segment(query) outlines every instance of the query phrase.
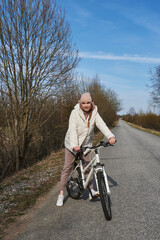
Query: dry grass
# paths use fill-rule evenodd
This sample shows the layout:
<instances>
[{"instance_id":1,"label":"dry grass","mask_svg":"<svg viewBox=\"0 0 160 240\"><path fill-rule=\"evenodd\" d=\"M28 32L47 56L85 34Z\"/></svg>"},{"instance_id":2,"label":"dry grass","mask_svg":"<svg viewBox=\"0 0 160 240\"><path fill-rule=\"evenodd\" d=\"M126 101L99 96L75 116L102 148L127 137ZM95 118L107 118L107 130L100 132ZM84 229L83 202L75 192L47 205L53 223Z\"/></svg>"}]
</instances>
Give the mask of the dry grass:
<instances>
[{"instance_id":1,"label":"dry grass","mask_svg":"<svg viewBox=\"0 0 160 240\"><path fill-rule=\"evenodd\" d=\"M158 131L159 133L160 129L160 115L157 115L151 112L147 112L149 113L142 113L133 115L133 116L129 114L124 116L123 119L124 120L126 121L134 124L140 126L145 129L155 130L155 132Z\"/></svg>"},{"instance_id":2,"label":"dry grass","mask_svg":"<svg viewBox=\"0 0 160 240\"><path fill-rule=\"evenodd\" d=\"M158 136L160 136L160 132L152 129L146 128L144 128L136 124L135 124L128 122L127 122L129 125L134 127L140 130L148 132Z\"/></svg>"}]
</instances>

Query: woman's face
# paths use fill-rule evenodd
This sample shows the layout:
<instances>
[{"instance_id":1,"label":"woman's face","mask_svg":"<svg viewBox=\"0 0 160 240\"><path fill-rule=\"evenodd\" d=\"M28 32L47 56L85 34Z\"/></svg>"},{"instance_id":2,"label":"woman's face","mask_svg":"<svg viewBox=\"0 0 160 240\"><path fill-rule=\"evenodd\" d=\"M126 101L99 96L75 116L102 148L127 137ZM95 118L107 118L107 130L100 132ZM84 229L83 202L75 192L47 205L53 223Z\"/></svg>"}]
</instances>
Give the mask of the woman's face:
<instances>
[{"instance_id":1,"label":"woman's face","mask_svg":"<svg viewBox=\"0 0 160 240\"><path fill-rule=\"evenodd\" d=\"M92 104L91 102L82 102L81 105L83 111L88 112L91 110Z\"/></svg>"}]
</instances>

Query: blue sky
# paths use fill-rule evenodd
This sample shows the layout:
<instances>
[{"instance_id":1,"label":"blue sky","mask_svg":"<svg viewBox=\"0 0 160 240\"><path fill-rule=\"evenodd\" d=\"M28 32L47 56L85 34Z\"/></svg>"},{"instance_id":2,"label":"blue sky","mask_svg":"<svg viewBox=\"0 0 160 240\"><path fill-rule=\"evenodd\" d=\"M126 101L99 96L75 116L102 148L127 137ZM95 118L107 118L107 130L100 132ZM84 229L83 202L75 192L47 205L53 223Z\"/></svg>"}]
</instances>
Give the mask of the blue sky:
<instances>
[{"instance_id":1,"label":"blue sky","mask_svg":"<svg viewBox=\"0 0 160 240\"><path fill-rule=\"evenodd\" d=\"M145 112L151 109L151 99L146 85L150 83L150 69L154 71L155 67L160 64L160 0L59 0L57 1L65 10L66 14L66 18L70 24L72 32L73 42L75 42L78 49L81 59L77 70L86 77L94 78L97 73L99 77L102 85L115 91L120 99L122 99L123 109L120 113L124 114L128 112L130 107L134 107L137 113L141 110Z\"/></svg>"}]
</instances>

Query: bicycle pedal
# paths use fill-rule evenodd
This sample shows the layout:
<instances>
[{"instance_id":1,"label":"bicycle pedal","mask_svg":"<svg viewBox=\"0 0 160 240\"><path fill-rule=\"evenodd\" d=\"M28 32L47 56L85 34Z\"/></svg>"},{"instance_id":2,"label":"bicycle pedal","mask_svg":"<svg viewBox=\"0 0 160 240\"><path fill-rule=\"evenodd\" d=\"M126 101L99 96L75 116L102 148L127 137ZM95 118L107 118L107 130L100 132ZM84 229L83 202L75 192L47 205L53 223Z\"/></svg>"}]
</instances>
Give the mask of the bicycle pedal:
<instances>
[{"instance_id":1,"label":"bicycle pedal","mask_svg":"<svg viewBox=\"0 0 160 240\"><path fill-rule=\"evenodd\" d=\"M91 195L89 192L89 199L90 201L94 199L99 197L101 195L99 194Z\"/></svg>"},{"instance_id":2,"label":"bicycle pedal","mask_svg":"<svg viewBox=\"0 0 160 240\"><path fill-rule=\"evenodd\" d=\"M93 196L92 195L92 199L98 198L100 195L101 194L97 194Z\"/></svg>"}]
</instances>

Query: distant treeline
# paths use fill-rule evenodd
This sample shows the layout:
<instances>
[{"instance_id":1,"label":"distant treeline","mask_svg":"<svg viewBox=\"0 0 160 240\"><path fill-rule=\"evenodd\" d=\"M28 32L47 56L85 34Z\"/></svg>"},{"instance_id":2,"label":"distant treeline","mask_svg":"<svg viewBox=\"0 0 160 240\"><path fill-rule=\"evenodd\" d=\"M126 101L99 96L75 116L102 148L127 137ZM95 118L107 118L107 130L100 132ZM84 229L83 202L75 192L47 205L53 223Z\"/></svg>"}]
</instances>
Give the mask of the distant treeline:
<instances>
[{"instance_id":1,"label":"distant treeline","mask_svg":"<svg viewBox=\"0 0 160 240\"><path fill-rule=\"evenodd\" d=\"M1 118L0 119L0 171L1 179L17 171L16 167L17 155L18 153L19 169L26 168L52 152L50 151L56 151L64 147L63 144L66 131L68 127L68 119L71 111L83 92L88 91L90 92L94 101L98 108L100 114L110 128L117 119L117 111L120 110L120 102L115 92L109 89L104 88L96 78L88 81L82 79L77 83L73 83L69 86L64 84L54 96L49 98L43 103L38 98L32 107L34 110L31 116L31 120L28 124L25 134L19 126L18 139L15 139L10 128L10 124L12 124L12 115L10 115L10 108L4 108L4 101L0 101ZM21 120L18 124L24 124ZM39 112L39 105L41 106L41 110Z\"/></svg>"},{"instance_id":2,"label":"distant treeline","mask_svg":"<svg viewBox=\"0 0 160 240\"><path fill-rule=\"evenodd\" d=\"M133 123L145 128L153 129L159 131L160 131L160 115L156 115L155 113L149 112L148 113L144 113L134 114L135 115L128 114L124 116L123 117L124 120L128 122Z\"/></svg>"}]
</instances>

